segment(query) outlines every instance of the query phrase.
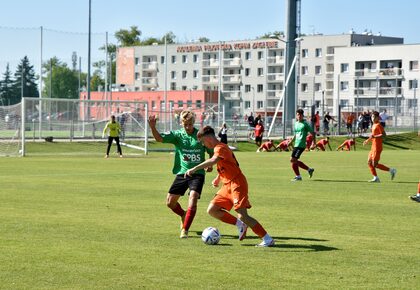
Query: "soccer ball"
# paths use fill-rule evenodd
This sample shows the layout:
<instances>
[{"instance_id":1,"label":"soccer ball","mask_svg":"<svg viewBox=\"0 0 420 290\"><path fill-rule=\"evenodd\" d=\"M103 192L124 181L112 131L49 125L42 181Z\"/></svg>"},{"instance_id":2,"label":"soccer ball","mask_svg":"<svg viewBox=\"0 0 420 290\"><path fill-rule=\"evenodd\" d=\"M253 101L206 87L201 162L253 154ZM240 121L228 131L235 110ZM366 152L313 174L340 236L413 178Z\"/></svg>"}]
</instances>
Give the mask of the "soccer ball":
<instances>
[{"instance_id":1,"label":"soccer ball","mask_svg":"<svg viewBox=\"0 0 420 290\"><path fill-rule=\"evenodd\" d=\"M207 227L209 228L204 229L201 236L204 243L210 245L215 245L219 243L221 236L217 228L211 227Z\"/></svg>"}]
</instances>

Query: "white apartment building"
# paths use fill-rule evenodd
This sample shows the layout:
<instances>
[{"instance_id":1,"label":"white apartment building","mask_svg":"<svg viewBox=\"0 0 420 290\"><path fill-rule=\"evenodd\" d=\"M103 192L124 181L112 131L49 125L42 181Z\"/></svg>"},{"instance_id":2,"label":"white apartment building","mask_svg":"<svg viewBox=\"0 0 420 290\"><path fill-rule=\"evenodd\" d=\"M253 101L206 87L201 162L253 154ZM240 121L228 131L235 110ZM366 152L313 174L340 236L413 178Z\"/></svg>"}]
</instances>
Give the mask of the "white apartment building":
<instances>
[{"instance_id":1,"label":"white apartment building","mask_svg":"<svg viewBox=\"0 0 420 290\"><path fill-rule=\"evenodd\" d=\"M283 40L271 39L260 39L223 42L174 44L119 48L117 55L117 85L123 85L127 91L165 91L214 90L220 92L220 99L225 106L227 117L234 113L242 115L254 112L272 115L282 95L285 81L285 44ZM322 112L326 110L337 116L339 104L348 111L378 109L393 106L396 99L400 110L405 104L403 100L407 100L407 106L415 106L415 79L419 79L418 62L420 58L420 45L403 45L403 38L351 33L339 35L312 35L304 36L298 41L297 84L297 107L309 108L312 104Z\"/></svg>"}]
</instances>

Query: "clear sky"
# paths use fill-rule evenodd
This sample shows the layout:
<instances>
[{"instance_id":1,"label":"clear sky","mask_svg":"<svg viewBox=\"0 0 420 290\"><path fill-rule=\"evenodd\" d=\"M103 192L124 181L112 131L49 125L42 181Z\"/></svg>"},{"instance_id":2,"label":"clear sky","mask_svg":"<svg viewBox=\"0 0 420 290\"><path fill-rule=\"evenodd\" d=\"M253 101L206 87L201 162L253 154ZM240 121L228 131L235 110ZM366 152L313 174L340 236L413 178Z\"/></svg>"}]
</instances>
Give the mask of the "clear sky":
<instances>
[{"instance_id":1,"label":"clear sky","mask_svg":"<svg viewBox=\"0 0 420 290\"><path fill-rule=\"evenodd\" d=\"M92 61L102 59L104 54L97 49L105 43L105 32L109 33L109 42L115 43L113 36L115 31L135 25L142 31L142 37L162 37L167 31L172 31L181 42L190 41L204 36L213 41L252 39L267 32L283 31L285 26L285 0L214 0L210 1L190 0L156 0L152 1L136 0L92 0ZM43 60L55 56L71 65L71 55L74 50L82 59L82 68L86 71L87 55L88 8L88 0L0 0L2 13L0 20L0 75L4 73L6 63L10 63L12 70L23 56L27 54L38 73L40 60L40 26L44 26L43 43ZM348 33L352 28L360 34L366 29L375 34L379 32L387 36L403 37L406 43L420 43L420 18L418 14L420 10L420 1L410 0L302 0L301 32L307 34L315 33L332 34Z\"/></svg>"}]
</instances>

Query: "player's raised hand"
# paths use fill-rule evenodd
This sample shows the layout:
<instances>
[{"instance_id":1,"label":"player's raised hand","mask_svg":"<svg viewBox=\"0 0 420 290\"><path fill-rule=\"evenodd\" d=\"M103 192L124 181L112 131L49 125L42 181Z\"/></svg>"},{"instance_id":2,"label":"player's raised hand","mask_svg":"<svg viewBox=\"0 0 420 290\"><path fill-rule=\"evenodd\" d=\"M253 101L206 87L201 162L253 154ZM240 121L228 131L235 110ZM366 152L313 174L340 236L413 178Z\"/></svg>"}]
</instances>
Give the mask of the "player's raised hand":
<instances>
[{"instance_id":1,"label":"player's raised hand","mask_svg":"<svg viewBox=\"0 0 420 290\"><path fill-rule=\"evenodd\" d=\"M151 127L155 127L156 125L157 119L155 115L150 115L148 118L148 122Z\"/></svg>"}]
</instances>

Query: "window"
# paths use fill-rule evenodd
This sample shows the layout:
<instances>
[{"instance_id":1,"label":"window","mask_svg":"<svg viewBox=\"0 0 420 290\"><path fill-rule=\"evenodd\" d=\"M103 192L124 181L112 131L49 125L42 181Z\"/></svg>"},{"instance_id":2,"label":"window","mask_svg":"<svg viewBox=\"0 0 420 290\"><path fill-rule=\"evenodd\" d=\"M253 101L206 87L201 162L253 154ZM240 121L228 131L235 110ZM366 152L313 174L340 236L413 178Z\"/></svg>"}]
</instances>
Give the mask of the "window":
<instances>
[{"instance_id":1,"label":"window","mask_svg":"<svg viewBox=\"0 0 420 290\"><path fill-rule=\"evenodd\" d=\"M417 103L418 105L417 99L408 99L408 107L411 108L417 108Z\"/></svg>"},{"instance_id":2,"label":"window","mask_svg":"<svg viewBox=\"0 0 420 290\"><path fill-rule=\"evenodd\" d=\"M152 101L151 104L152 108L156 108L156 104L155 101Z\"/></svg>"},{"instance_id":3,"label":"window","mask_svg":"<svg viewBox=\"0 0 420 290\"><path fill-rule=\"evenodd\" d=\"M245 85L245 92L250 92L251 90L251 85Z\"/></svg>"},{"instance_id":4,"label":"window","mask_svg":"<svg viewBox=\"0 0 420 290\"><path fill-rule=\"evenodd\" d=\"M307 92L308 90L308 84L306 83L302 83L301 86L301 91L303 92Z\"/></svg>"},{"instance_id":5,"label":"window","mask_svg":"<svg viewBox=\"0 0 420 290\"><path fill-rule=\"evenodd\" d=\"M315 57L322 57L322 49L320 48L316 48L315 51Z\"/></svg>"},{"instance_id":6,"label":"window","mask_svg":"<svg viewBox=\"0 0 420 290\"><path fill-rule=\"evenodd\" d=\"M409 63L409 67L410 71L414 70L417 71L418 69L418 61L410 61Z\"/></svg>"},{"instance_id":7,"label":"window","mask_svg":"<svg viewBox=\"0 0 420 290\"><path fill-rule=\"evenodd\" d=\"M249 76L250 74L250 68L245 68L245 76Z\"/></svg>"},{"instance_id":8,"label":"window","mask_svg":"<svg viewBox=\"0 0 420 290\"><path fill-rule=\"evenodd\" d=\"M321 91L321 83L315 83L314 86L314 91L318 91L317 92Z\"/></svg>"},{"instance_id":9,"label":"window","mask_svg":"<svg viewBox=\"0 0 420 290\"><path fill-rule=\"evenodd\" d=\"M301 69L302 75L308 75L308 67L306 66L302 66Z\"/></svg>"},{"instance_id":10,"label":"window","mask_svg":"<svg viewBox=\"0 0 420 290\"><path fill-rule=\"evenodd\" d=\"M418 85L417 80L409 80L409 88L410 90L415 89L419 88L418 87Z\"/></svg>"},{"instance_id":11,"label":"window","mask_svg":"<svg viewBox=\"0 0 420 290\"><path fill-rule=\"evenodd\" d=\"M171 57L171 61L174 65L176 62L176 56L174 55L172 56Z\"/></svg>"},{"instance_id":12,"label":"window","mask_svg":"<svg viewBox=\"0 0 420 290\"><path fill-rule=\"evenodd\" d=\"M192 87L193 90L197 90L198 88L199 87L195 85Z\"/></svg>"},{"instance_id":13,"label":"window","mask_svg":"<svg viewBox=\"0 0 420 290\"><path fill-rule=\"evenodd\" d=\"M301 102L301 107L304 108L307 106L307 101L303 100Z\"/></svg>"},{"instance_id":14,"label":"window","mask_svg":"<svg viewBox=\"0 0 420 290\"><path fill-rule=\"evenodd\" d=\"M163 56L161 56L161 64L164 64L165 62L165 57Z\"/></svg>"},{"instance_id":15,"label":"window","mask_svg":"<svg viewBox=\"0 0 420 290\"><path fill-rule=\"evenodd\" d=\"M349 85L348 81L342 81L344 82L340 82L340 90L343 91L347 91L349 89Z\"/></svg>"},{"instance_id":16,"label":"window","mask_svg":"<svg viewBox=\"0 0 420 290\"><path fill-rule=\"evenodd\" d=\"M173 109L174 107L174 101L169 101L169 107Z\"/></svg>"},{"instance_id":17,"label":"window","mask_svg":"<svg viewBox=\"0 0 420 290\"><path fill-rule=\"evenodd\" d=\"M263 57L263 53L264 52L260 51L258 53L258 59L261 60L262 60L264 56Z\"/></svg>"},{"instance_id":18,"label":"window","mask_svg":"<svg viewBox=\"0 0 420 290\"><path fill-rule=\"evenodd\" d=\"M182 108L183 106L183 101L182 100L178 100L177 104L178 106L178 108Z\"/></svg>"},{"instance_id":19,"label":"window","mask_svg":"<svg viewBox=\"0 0 420 290\"><path fill-rule=\"evenodd\" d=\"M199 71L198 70L194 70L193 73L193 78L198 78L198 75Z\"/></svg>"},{"instance_id":20,"label":"window","mask_svg":"<svg viewBox=\"0 0 420 290\"><path fill-rule=\"evenodd\" d=\"M257 101L257 108L259 109L263 108L264 104L263 106L263 101Z\"/></svg>"},{"instance_id":21,"label":"window","mask_svg":"<svg viewBox=\"0 0 420 290\"><path fill-rule=\"evenodd\" d=\"M138 65L139 65L140 61L138 57L136 57L135 60L135 64Z\"/></svg>"},{"instance_id":22,"label":"window","mask_svg":"<svg viewBox=\"0 0 420 290\"><path fill-rule=\"evenodd\" d=\"M188 71L184 70L182 72L182 78L185 79L187 78L187 72Z\"/></svg>"},{"instance_id":23,"label":"window","mask_svg":"<svg viewBox=\"0 0 420 290\"><path fill-rule=\"evenodd\" d=\"M264 71L263 68L258 68L258 72L257 75L259 76L263 76L264 75Z\"/></svg>"},{"instance_id":24,"label":"window","mask_svg":"<svg viewBox=\"0 0 420 290\"><path fill-rule=\"evenodd\" d=\"M198 62L198 56L199 55L195 54L193 56L193 62L196 63Z\"/></svg>"},{"instance_id":25,"label":"window","mask_svg":"<svg viewBox=\"0 0 420 290\"><path fill-rule=\"evenodd\" d=\"M176 79L176 71L171 71L171 79Z\"/></svg>"},{"instance_id":26,"label":"window","mask_svg":"<svg viewBox=\"0 0 420 290\"><path fill-rule=\"evenodd\" d=\"M164 110L165 106L165 102L164 101L160 101L160 109L163 110Z\"/></svg>"},{"instance_id":27,"label":"window","mask_svg":"<svg viewBox=\"0 0 420 290\"><path fill-rule=\"evenodd\" d=\"M190 108L192 107L192 102L193 101L189 100L187 102L187 107Z\"/></svg>"},{"instance_id":28,"label":"window","mask_svg":"<svg viewBox=\"0 0 420 290\"><path fill-rule=\"evenodd\" d=\"M315 66L315 74L317 75L321 75L322 74L322 70L321 66Z\"/></svg>"},{"instance_id":29,"label":"window","mask_svg":"<svg viewBox=\"0 0 420 290\"><path fill-rule=\"evenodd\" d=\"M349 72L349 64L347 63L342 63L341 66L341 73L345 73Z\"/></svg>"},{"instance_id":30,"label":"window","mask_svg":"<svg viewBox=\"0 0 420 290\"><path fill-rule=\"evenodd\" d=\"M201 108L202 106L202 101L200 100L196 100L196 108Z\"/></svg>"},{"instance_id":31,"label":"window","mask_svg":"<svg viewBox=\"0 0 420 290\"><path fill-rule=\"evenodd\" d=\"M135 75L135 79L138 80L140 79L140 73L136 72Z\"/></svg>"},{"instance_id":32,"label":"window","mask_svg":"<svg viewBox=\"0 0 420 290\"><path fill-rule=\"evenodd\" d=\"M309 54L308 49L302 49L302 58L308 58Z\"/></svg>"},{"instance_id":33,"label":"window","mask_svg":"<svg viewBox=\"0 0 420 290\"><path fill-rule=\"evenodd\" d=\"M340 99L340 106L344 107L348 107L349 105L349 100L344 99Z\"/></svg>"},{"instance_id":34,"label":"window","mask_svg":"<svg viewBox=\"0 0 420 290\"><path fill-rule=\"evenodd\" d=\"M245 52L245 59L247 60L251 60L251 52Z\"/></svg>"},{"instance_id":35,"label":"window","mask_svg":"<svg viewBox=\"0 0 420 290\"><path fill-rule=\"evenodd\" d=\"M172 90L176 90L176 82L171 82L170 85L170 89Z\"/></svg>"},{"instance_id":36,"label":"window","mask_svg":"<svg viewBox=\"0 0 420 290\"><path fill-rule=\"evenodd\" d=\"M188 62L187 59L187 55L182 55L182 63L187 63Z\"/></svg>"},{"instance_id":37,"label":"window","mask_svg":"<svg viewBox=\"0 0 420 290\"><path fill-rule=\"evenodd\" d=\"M262 84L258 84L257 87L257 92L263 92L263 85Z\"/></svg>"},{"instance_id":38,"label":"window","mask_svg":"<svg viewBox=\"0 0 420 290\"><path fill-rule=\"evenodd\" d=\"M187 86L182 86L181 89L182 91L186 91L187 90Z\"/></svg>"},{"instance_id":39,"label":"window","mask_svg":"<svg viewBox=\"0 0 420 290\"><path fill-rule=\"evenodd\" d=\"M251 106L251 102L249 101L245 101L244 105L245 109L249 109Z\"/></svg>"}]
</instances>

